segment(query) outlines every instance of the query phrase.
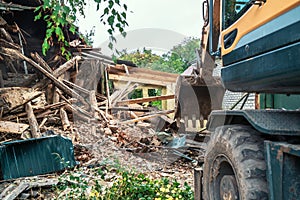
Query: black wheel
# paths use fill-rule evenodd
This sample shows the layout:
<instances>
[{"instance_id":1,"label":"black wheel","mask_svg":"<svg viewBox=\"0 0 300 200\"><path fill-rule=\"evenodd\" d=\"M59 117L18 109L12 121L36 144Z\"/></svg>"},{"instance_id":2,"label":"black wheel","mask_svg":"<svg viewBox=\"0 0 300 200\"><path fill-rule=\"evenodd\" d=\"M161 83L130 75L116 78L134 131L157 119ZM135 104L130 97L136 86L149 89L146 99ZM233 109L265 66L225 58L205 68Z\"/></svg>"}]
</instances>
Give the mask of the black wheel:
<instances>
[{"instance_id":1,"label":"black wheel","mask_svg":"<svg viewBox=\"0 0 300 200\"><path fill-rule=\"evenodd\" d=\"M241 125L231 125L229 126L224 126L217 128L215 132L211 134L211 138L208 144L204 160L203 177L203 195L205 200L218 200L222 199L227 200L239 199L243 200L262 199L268 199L268 193L266 177L266 165L264 157L263 140L259 135L259 133L250 127Z\"/></svg>"}]
</instances>

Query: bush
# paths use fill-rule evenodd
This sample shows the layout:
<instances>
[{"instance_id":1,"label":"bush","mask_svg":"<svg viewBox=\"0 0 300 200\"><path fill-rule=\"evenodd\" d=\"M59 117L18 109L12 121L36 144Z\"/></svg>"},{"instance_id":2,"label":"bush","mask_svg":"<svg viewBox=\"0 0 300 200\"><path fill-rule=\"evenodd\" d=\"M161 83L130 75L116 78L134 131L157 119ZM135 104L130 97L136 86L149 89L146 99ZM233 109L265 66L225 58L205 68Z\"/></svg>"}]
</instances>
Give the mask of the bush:
<instances>
[{"instance_id":1,"label":"bush","mask_svg":"<svg viewBox=\"0 0 300 200\"><path fill-rule=\"evenodd\" d=\"M194 199L193 191L189 185L186 182L183 186L175 180L170 180L166 178L158 179L153 180L143 174L125 171L117 171L113 183L110 187L104 187L100 184L103 180L106 172L101 167L97 170L94 170L94 179L87 181L85 178L78 176L78 172L69 174L60 179L60 183L56 190L59 195L58 198L73 199L73 198L80 199L119 200L190 200Z\"/></svg>"},{"instance_id":2,"label":"bush","mask_svg":"<svg viewBox=\"0 0 300 200\"><path fill-rule=\"evenodd\" d=\"M186 200L193 199L193 193L190 186L185 183L182 188L179 183L175 180L171 181L165 178L157 180L153 180L149 178L142 174L136 174L127 172L123 172L121 177L114 183L112 187L108 188L107 189L103 199L107 199L112 200L112 199L119 200L130 200L134 199L145 200L150 200L154 199L157 200L173 200L178 199Z\"/></svg>"}]
</instances>

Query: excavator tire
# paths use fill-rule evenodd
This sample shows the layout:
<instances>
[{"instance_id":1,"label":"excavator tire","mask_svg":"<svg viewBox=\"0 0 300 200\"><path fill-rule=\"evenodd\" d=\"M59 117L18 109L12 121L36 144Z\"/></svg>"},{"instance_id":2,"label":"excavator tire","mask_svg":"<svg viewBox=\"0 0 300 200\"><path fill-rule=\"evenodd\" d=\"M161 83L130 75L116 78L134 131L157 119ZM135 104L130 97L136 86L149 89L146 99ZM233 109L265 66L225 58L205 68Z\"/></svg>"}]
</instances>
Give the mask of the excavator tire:
<instances>
[{"instance_id":1,"label":"excavator tire","mask_svg":"<svg viewBox=\"0 0 300 200\"><path fill-rule=\"evenodd\" d=\"M217 200L221 199L226 200L235 199L240 200L268 199L268 193L266 177L266 164L264 156L264 152L263 139L261 138L259 133L249 126L241 125L230 125L226 126L218 127L214 133L212 133L211 138L208 144L204 160L203 177L203 197L207 200Z\"/></svg>"}]
</instances>

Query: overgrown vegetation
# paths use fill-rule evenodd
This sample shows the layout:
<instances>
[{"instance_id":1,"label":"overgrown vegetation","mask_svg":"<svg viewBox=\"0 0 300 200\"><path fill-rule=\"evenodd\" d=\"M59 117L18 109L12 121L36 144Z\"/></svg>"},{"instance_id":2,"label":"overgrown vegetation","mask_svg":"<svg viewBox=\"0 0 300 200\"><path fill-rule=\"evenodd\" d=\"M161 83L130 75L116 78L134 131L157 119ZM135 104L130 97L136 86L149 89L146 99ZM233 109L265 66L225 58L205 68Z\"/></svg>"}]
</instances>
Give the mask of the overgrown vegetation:
<instances>
[{"instance_id":1,"label":"overgrown vegetation","mask_svg":"<svg viewBox=\"0 0 300 200\"><path fill-rule=\"evenodd\" d=\"M83 199L81 200L89 199L112 200L130 200L134 199L139 200L193 200L193 192L190 186L186 182L183 186L175 180L171 180L164 178L154 180L141 173L126 170L115 163L114 165L103 165L97 168L80 168L70 172L70 171L60 176L60 182L53 190L57 193L56 199Z\"/></svg>"},{"instance_id":2,"label":"overgrown vegetation","mask_svg":"<svg viewBox=\"0 0 300 200\"><path fill-rule=\"evenodd\" d=\"M35 9L36 14L35 20L43 19L47 23L45 38L42 47L43 54L46 55L47 52L54 43L58 43L60 47L61 53L64 56L69 59L71 54L66 50L69 46L68 36L68 32L80 35L77 30L74 24L76 22L78 14L85 16L84 9L86 5L87 0L42 0L43 4ZM115 32L119 32L125 37L126 33L124 28L129 25L126 20L127 16L127 5L120 0L93 0L96 4L96 10L99 11L99 20L106 26L110 41L109 46L112 50L113 46L113 43L116 42L114 35Z\"/></svg>"},{"instance_id":3,"label":"overgrown vegetation","mask_svg":"<svg viewBox=\"0 0 300 200\"><path fill-rule=\"evenodd\" d=\"M168 52L160 56L154 53L150 50L145 48L141 50L137 50L134 52L129 53L125 50L121 51L119 59L131 61L139 67L146 68L159 71L174 73L181 73L185 70L195 61L196 57L195 49L199 48L200 44L200 39L190 37L187 38L181 43L175 46Z\"/></svg>"}]
</instances>

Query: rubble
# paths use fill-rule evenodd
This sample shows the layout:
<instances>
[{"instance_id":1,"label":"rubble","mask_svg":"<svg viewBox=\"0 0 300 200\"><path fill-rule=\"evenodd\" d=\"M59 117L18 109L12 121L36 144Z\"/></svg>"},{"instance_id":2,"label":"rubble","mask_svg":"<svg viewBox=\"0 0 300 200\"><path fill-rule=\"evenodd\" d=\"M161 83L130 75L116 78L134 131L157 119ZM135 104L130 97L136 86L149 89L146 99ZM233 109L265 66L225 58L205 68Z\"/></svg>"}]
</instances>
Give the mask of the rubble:
<instances>
[{"instance_id":1,"label":"rubble","mask_svg":"<svg viewBox=\"0 0 300 200\"><path fill-rule=\"evenodd\" d=\"M5 72L0 69L0 126L0 144L4 144L9 141L35 139L47 137L52 134L70 138L74 147L75 157L81 167L96 166L103 162L111 160L118 160L123 166L134 167L141 171L154 177L164 177L178 176L192 185L192 169L203 157L203 140L195 141L195 136L186 136L178 133L173 118L169 115L174 113L174 109L156 110L150 107L145 107L140 104L158 100L174 100L174 94L166 94L159 96L134 99L128 99L128 95L139 87L152 85L167 88L175 82L177 75L155 72L145 69L140 69L122 64L115 64L110 57L103 55L96 49L92 49L86 46L73 51L74 57L68 61L54 62L54 59L46 61L45 57L40 56L40 52L30 52L30 47L23 53L19 44L11 35L7 25L1 28L0 34L6 36L0 39L0 59L5 65ZM57 184L56 178L47 183L42 179L41 183L33 182L27 183L24 178L16 185L13 180L2 183L10 185L0 195L4 199L13 199L20 195L35 198L32 194L28 195L28 190L35 187L39 188ZM122 87L112 87L118 83L122 82ZM29 71L24 74L24 65ZM48 179L49 175L43 178Z\"/></svg>"}]
</instances>

